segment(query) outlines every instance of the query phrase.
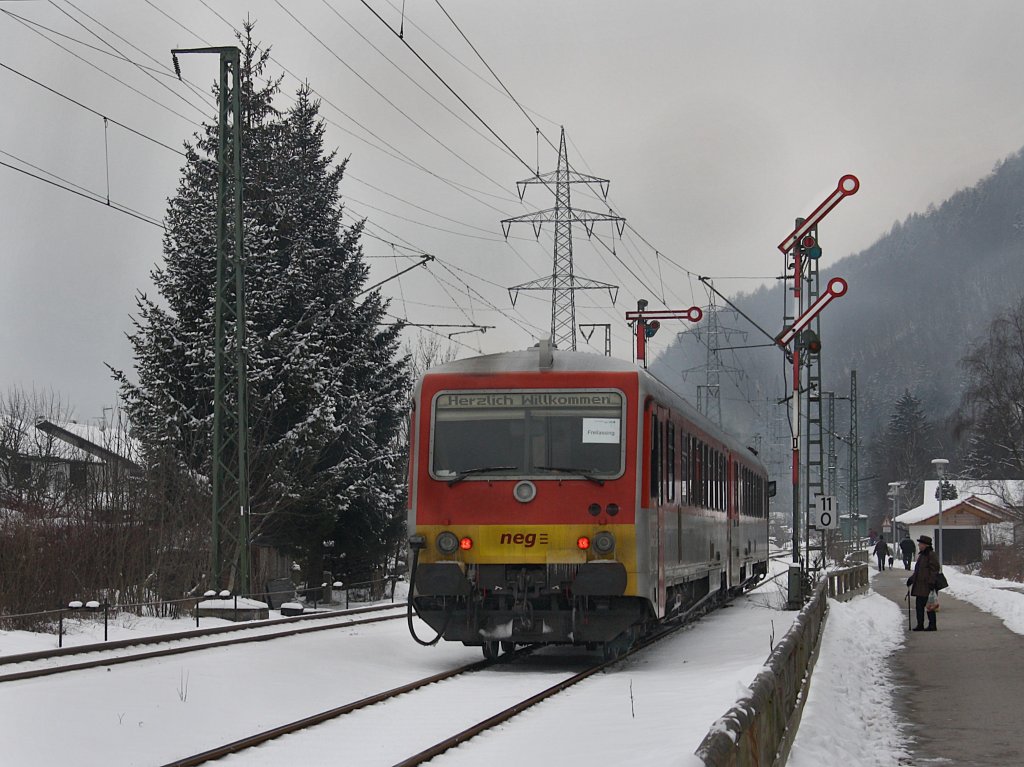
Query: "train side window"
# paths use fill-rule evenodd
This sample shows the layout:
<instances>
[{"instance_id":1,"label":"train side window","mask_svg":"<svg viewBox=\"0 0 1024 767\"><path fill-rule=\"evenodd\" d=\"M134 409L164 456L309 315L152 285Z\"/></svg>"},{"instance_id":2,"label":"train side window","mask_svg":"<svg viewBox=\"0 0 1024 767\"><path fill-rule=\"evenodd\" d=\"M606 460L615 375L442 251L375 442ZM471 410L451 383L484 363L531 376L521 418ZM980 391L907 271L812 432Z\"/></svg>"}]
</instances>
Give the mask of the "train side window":
<instances>
[{"instance_id":1,"label":"train side window","mask_svg":"<svg viewBox=\"0 0 1024 767\"><path fill-rule=\"evenodd\" d=\"M672 501L675 499L675 460L676 454L675 431L674 423L670 421L666 425L666 480L667 500Z\"/></svg>"},{"instance_id":2,"label":"train side window","mask_svg":"<svg viewBox=\"0 0 1024 767\"><path fill-rule=\"evenodd\" d=\"M715 508L720 511L725 508L724 500L722 490L722 454L715 450Z\"/></svg>"},{"instance_id":3,"label":"train side window","mask_svg":"<svg viewBox=\"0 0 1024 767\"><path fill-rule=\"evenodd\" d=\"M704 485L705 457L702 443L699 439L695 439L693 459L695 465L694 476L694 486L693 490L694 498L694 505L698 507L703 507L704 503Z\"/></svg>"},{"instance_id":4,"label":"train side window","mask_svg":"<svg viewBox=\"0 0 1024 767\"><path fill-rule=\"evenodd\" d=\"M699 459L698 444L696 438L691 436L689 440L689 460L690 462L688 480L689 479L688 498L690 506L697 506L697 479L699 471Z\"/></svg>"},{"instance_id":5,"label":"train side window","mask_svg":"<svg viewBox=\"0 0 1024 767\"><path fill-rule=\"evenodd\" d=\"M684 430L680 430L680 464L679 473L681 485L680 488L680 500L684 503L689 503L689 445L690 439Z\"/></svg>"},{"instance_id":6,"label":"train side window","mask_svg":"<svg viewBox=\"0 0 1024 767\"><path fill-rule=\"evenodd\" d=\"M711 494L712 498L712 507L716 510L722 510L720 487L721 479L720 474L721 468L718 451L711 449L711 458L713 471L712 476Z\"/></svg>"},{"instance_id":7,"label":"train side window","mask_svg":"<svg viewBox=\"0 0 1024 767\"><path fill-rule=\"evenodd\" d=\"M660 484L660 463L659 459L660 425L656 415L651 414L651 452L649 464L650 466L650 493L652 502L659 498Z\"/></svg>"},{"instance_id":8,"label":"train side window","mask_svg":"<svg viewBox=\"0 0 1024 767\"><path fill-rule=\"evenodd\" d=\"M713 468L709 460L709 448L703 441L701 445L702 463L702 484L701 506L707 508L711 508L710 497L710 478Z\"/></svg>"},{"instance_id":9,"label":"train side window","mask_svg":"<svg viewBox=\"0 0 1024 767\"><path fill-rule=\"evenodd\" d=\"M722 454L723 488L723 507L727 509L731 502L738 513L738 508L736 505L736 495L733 488L730 488L729 477L728 455Z\"/></svg>"},{"instance_id":10,"label":"train side window","mask_svg":"<svg viewBox=\"0 0 1024 767\"><path fill-rule=\"evenodd\" d=\"M721 452L716 452L716 461L718 470L716 487L719 506L719 510L726 510L726 494L725 490L726 484L726 477L724 457Z\"/></svg>"}]
</instances>

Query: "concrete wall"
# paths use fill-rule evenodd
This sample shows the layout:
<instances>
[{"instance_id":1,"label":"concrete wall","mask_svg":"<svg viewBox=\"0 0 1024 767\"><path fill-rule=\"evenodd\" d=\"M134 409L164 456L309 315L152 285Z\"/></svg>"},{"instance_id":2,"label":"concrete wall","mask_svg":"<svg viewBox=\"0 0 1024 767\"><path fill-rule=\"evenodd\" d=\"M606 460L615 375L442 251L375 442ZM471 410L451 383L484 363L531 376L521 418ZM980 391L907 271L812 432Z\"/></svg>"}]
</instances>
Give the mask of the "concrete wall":
<instances>
[{"instance_id":1,"label":"concrete wall","mask_svg":"<svg viewBox=\"0 0 1024 767\"><path fill-rule=\"evenodd\" d=\"M755 678L749 695L741 700L713 725L695 753L708 767L766 767L770 765L784 765L797 730L807 687L818 651L820 637L826 621L828 597L843 599L867 591L868 571L865 564L830 573L818 583L810 600L801 611L792 627L770 655L763 671Z\"/></svg>"}]
</instances>

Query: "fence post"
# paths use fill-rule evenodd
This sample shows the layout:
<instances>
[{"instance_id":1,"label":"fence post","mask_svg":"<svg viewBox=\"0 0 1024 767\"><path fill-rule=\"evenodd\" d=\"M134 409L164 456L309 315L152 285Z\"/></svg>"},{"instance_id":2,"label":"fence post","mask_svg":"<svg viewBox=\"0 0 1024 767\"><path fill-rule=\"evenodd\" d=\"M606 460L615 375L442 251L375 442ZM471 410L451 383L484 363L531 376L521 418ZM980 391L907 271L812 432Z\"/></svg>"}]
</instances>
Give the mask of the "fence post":
<instances>
[{"instance_id":1,"label":"fence post","mask_svg":"<svg viewBox=\"0 0 1024 767\"><path fill-rule=\"evenodd\" d=\"M104 642L108 642L108 615L109 605L106 599L104 601L103 607L104 611Z\"/></svg>"},{"instance_id":2,"label":"fence post","mask_svg":"<svg viewBox=\"0 0 1024 767\"><path fill-rule=\"evenodd\" d=\"M63 631L64 611L62 607L59 614L59 623L58 646L60 648L62 648Z\"/></svg>"}]
</instances>

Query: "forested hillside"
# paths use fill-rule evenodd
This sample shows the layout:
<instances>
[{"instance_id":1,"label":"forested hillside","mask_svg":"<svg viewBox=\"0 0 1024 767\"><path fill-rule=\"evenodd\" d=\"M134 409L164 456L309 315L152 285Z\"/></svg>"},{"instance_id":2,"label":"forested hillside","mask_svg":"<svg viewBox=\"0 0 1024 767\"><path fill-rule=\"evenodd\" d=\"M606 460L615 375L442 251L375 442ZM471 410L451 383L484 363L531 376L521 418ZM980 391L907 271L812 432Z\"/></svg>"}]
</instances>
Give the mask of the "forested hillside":
<instances>
[{"instance_id":1,"label":"forested hillside","mask_svg":"<svg viewBox=\"0 0 1024 767\"><path fill-rule=\"evenodd\" d=\"M858 371L861 478L883 473L872 461L872 451L905 391L920 401L925 416L936 426L936 447L955 457L949 422L959 403L967 372L959 362L980 344L993 317L1019 302L1024 286L1024 157L1023 151L999 163L989 176L936 206L896 222L868 250L842 258L829 247L827 223L821 230L821 284L832 276L842 276L850 283L847 295L833 302L822 315L822 372L825 389L848 395L851 369ZM773 348L722 352L722 363L732 369L722 376L722 409L724 422L742 435L760 434L768 460L784 461L788 429L780 434L779 415L783 408L771 403L786 396L782 355ZM685 370L684 390L696 401L696 386L706 384L707 333L681 335L652 367L659 376L676 384ZM782 283L734 298L741 310L774 335L782 328ZM719 336L719 347L767 342L767 338L736 313L722 311L719 322L730 334ZM880 514L886 502L881 475L873 486L870 479L861 483L861 512ZM846 403L837 406L838 432L848 432ZM839 467L846 468L845 450L840 450Z\"/></svg>"}]
</instances>

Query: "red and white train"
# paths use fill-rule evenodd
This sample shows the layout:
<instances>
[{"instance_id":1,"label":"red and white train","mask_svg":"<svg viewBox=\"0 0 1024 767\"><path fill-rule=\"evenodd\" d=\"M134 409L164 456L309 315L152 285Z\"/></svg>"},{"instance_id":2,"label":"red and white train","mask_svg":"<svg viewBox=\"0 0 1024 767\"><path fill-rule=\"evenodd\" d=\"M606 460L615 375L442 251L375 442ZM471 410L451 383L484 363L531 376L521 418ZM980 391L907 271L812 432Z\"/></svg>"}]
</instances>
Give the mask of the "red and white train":
<instances>
[{"instance_id":1,"label":"red and white train","mask_svg":"<svg viewBox=\"0 0 1024 767\"><path fill-rule=\"evenodd\" d=\"M630 363L588 353L556 351L544 343L532 349L461 360L429 370L416 385L411 417L409 489L409 529L413 560L411 608L444 639L482 646L486 656L526 643L568 643L602 648L609 655L619 653L652 624L675 615L708 596L741 588L767 573L769 484L765 468L751 451L717 427L656 378Z\"/></svg>"}]
</instances>

